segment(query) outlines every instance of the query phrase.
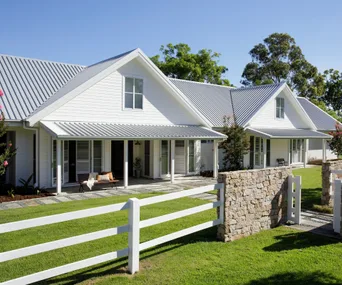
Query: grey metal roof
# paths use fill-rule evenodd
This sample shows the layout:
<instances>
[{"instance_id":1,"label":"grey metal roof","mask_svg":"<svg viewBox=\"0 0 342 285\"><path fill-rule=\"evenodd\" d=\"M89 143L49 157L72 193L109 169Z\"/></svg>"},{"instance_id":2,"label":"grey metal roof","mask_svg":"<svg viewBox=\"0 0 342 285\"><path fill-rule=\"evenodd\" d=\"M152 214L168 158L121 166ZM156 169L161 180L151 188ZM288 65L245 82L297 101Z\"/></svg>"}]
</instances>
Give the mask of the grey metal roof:
<instances>
[{"instance_id":1,"label":"grey metal roof","mask_svg":"<svg viewBox=\"0 0 342 285\"><path fill-rule=\"evenodd\" d=\"M4 91L5 96L0 97L0 101L2 106L7 120L20 120L24 119L42 104L77 74L85 68L80 65L53 62L5 55L0 55L0 89Z\"/></svg>"},{"instance_id":2,"label":"grey metal roof","mask_svg":"<svg viewBox=\"0 0 342 285\"><path fill-rule=\"evenodd\" d=\"M335 130L335 125L338 121L325 112L307 99L302 97L297 97L297 99L315 125L318 130L324 131L328 131Z\"/></svg>"},{"instance_id":3,"label":"grey metal roof","mask_svg":"<svg viewBox=\"0 0 342 285\"><path fill-rule=\"evenodd\" d=\"M84 83L93 77L106 69L127 55L135 50L130 51L126 52L111 58L104 60L93 65L87 67L81 72L61 88L43 104L32 113L29 115L31 116L57 101L59 99L68 93Z\"/></svg>"},{"instance_id":4,"label":"grey metal roof","mask_svg":"<svg viewBox=\"0 0 342 285\"><path fill-rule=\"evenodd\" d=\"M169 79L190 101L210 122L214 127L219 127L223 126L223 116L233 116L232 101L231 103L230 91L233 87L222 86L209 84L190 81L175 79Z\"/></svg>"},{"instance_id":5,"label":"grey metal roof","mask_svg":"<svg viewBox=\"0 0 342 285\"><path fill-rule=\"evenodd\" d=\"M53 135L59 138L99 138L122 139L187 139L224 139L226 136L220 133L204 127L188 125L176 125L172 126L166 125L141 125L125 124L78 122L62 122L58 121L54 122L48 121L41 121L42 125Z\"/></svg>"},{"instance_id":6,"label":"grey metal roof","mask_svg":"<svg viewBox=\"0 0 342 285\"><path fill-rule=\"evenodd\" d=\"M257 135L259 135L268 138L280 138L284 139L289 138L316 138L327 139L331 138L331 136L327 134L320 132L312 130L302 129L268 129L262 128L264 129L254 128L247 128L248 131Z\"/></svg>"},{"instance_id":7,"label":"grey metal roof","mask_svg":"<svg viewBox=\"0 0 342 285\"><path fill-rule=\"evenodd\" d=\"M232 89L231 94L232 101L234 114L236 119L236 123L241 126L244 126L255 114L269 99L269 98L281 87L286 83L280 83L278 84L264 85L244 88Z\"/></svg>"}]
</instances>

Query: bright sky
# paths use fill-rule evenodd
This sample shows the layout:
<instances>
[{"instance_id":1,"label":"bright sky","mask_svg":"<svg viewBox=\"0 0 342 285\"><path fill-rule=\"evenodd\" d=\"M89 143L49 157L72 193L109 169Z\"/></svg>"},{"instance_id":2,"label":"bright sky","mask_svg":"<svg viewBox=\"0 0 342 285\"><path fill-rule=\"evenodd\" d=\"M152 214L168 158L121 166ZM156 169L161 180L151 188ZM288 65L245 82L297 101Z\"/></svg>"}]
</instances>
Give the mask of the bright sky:
<instances>
[{"instance_id":1,"label":"bright sky","mask_svg":"<svg viewBox=\"0 0 342 285\"><path fill-rule=\"evenodd\" d=\"M202 48L209 48L222 54L220 63L230 68L227 77L234 85L239 85L243 68L250 60L249 52L253 46L273 32L286 32L293 36L308 60L322 71L329 68L342 70L342 16L342 1L296 0L279 1L271 0L247 1L209 0L147 0L143 1L135 0L128 1L120 0L0 0L0 53L56 61L88 65L137 47L141 48L148 56L155 55L162 44L183 42L189 44L195 53Z\"/></svg>"}]
</instances>

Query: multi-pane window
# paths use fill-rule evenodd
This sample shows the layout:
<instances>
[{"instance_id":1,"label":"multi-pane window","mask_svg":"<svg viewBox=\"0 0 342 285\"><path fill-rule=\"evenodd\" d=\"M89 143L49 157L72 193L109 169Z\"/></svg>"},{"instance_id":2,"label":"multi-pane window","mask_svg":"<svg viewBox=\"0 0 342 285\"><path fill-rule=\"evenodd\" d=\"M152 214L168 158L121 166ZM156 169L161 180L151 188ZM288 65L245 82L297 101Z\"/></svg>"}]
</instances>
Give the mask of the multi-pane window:
<instances>
[{"instance_id":1,"label":"multi-pane window","mask_svg":"<svg viewBox=\"0 0 342 285\"><path fill-rule=\"evenodd\" d=\"M102 170L102 141L94 141L93 144L93 168L94 172L100 173Z\"/></svg>"},{"instance_id":2,"label":"multi-pane window","mask_svg":"<svg viewBox=\"0 0 342 285\"><path fill-rule=\"evenodd\" d=\"M284 117L284 104L285 106L284 98L276 98L276 118L280 118L283 119Z\"/></svg>"},{"instance_id":3,"label":"multi-pane window","mask_svg":"<svg viewBox=\"0 0 342 285\"><path fill-rule=\"evenodd\" d=\"M189 166L189 171L190 173L195 172L195 144L193 140L189 140L189 162L188 160Z\"/></svg>"},{"instance_id":4,"label":"multi-pane window","mask_svg":"<svg viewBox=\"0 0 342 285\"><path fill-rule=\"evenodd\" d=\"M143 109L143 79L125 77L125 108L132 109Z\"/></svg>"}]
</instances>

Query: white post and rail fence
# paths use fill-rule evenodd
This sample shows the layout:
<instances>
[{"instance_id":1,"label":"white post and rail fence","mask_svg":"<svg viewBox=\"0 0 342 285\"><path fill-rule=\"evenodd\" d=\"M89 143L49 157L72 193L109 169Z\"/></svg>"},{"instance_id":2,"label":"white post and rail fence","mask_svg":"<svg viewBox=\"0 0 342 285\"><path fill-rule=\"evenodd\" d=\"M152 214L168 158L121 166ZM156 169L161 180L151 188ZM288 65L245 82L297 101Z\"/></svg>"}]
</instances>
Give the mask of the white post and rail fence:
<instances>
[{"instance_id":1,"label":"white post and rail fence","mask_svg":"<svg viewBox=\"0 0 342 285\"><path fill-rule=\"evenodd\" d=\"M127 248L93 257L43 271L3 282L2 285L29 284L88 267L128 255L128 271L133 274L139 271L139 255L141 251L149 248L223 223L224 221L224 184L220 183L193 189L143 199L131 198L128 202L99 207L65 213L9 223L4 224L0 224L0 234L36 227L68 221L100 215L128 209L129 215L127 225L107 229L49 242L27 247L0 253L0 263L7 261L74 245L107 237L127 232L129 235ZM220 192L220 201L213 202L146 220L140 220L140 208L144 206L190 196L207 192L218 188ZM140 244L140 229L187 216L218 207L220 208L218 219L213 220L160 237L151 240Z\"/></svg>"},{"instance_id":2,"label":"white post and rail fence","mask_svg":"<svg viewBox=\"0 0 342 285\"><path fill-rule=\"evenodd\" d=\"M342 219L342 195L341 193L342 181L338 179L334 181L334 194L333 203L334 201L333 207L333 211L334 215L333 220L333 226L334 232L342 235L341 227ZM342 175L342 170L341 173Z\"/></svg>"},{"instance_id":3,"label":"white post and rail fence","mask_svg":"<svg viewBox=\"0 0 342 285\"><path fill-rule=\"evenodd\" d=\"M287 220L291 221L297 224L301 224L301 176L294 176L290 175L288 178L288 195L287 216Z\"/></svg>"}]
</instances>

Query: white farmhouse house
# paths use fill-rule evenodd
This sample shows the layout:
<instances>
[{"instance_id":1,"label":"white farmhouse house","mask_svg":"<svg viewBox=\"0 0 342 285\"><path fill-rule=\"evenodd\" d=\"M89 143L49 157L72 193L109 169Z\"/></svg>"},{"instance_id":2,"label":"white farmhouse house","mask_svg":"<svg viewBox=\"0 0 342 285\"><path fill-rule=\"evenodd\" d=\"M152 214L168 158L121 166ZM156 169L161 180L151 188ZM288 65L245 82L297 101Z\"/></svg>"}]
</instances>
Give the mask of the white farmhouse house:
<instances>
[{"instance_id":1,"label":"white farmhouse house","mask_svg":"<svg viewBox=\"0 0 342 285\"><path fill-rule=\"evenodd\" d=\"M133 174L133 164L137 157L142 160L142 176L148 178L168 178L173 182L176 175L198 175L201 169L214 170L214 178L217 174L219 158L222 154L217 145L226 137L220 133L224 115L234 116L237 123L248 129L251 145L250 153L243 158L246 167L259 168L278 165L277 159L283 159L290 164L306 164L309 159L333 157L326 149L326 139L330 138L325 132L334 128L335 120L305 99L297 99L286 84L280 84L238 89L215 85L167 78L139 48L87 67L4 55L0 55L0 88L5 94L0 100L10 129L3 141L11 141L17 149L17 154L9 166L3 182L18 184L20 178L26 178L34 173L34 182L41 187L55 187L59 194L63 187L75 184L78 174L111 171L128 186L130 178Z\"/></svg>"}]
</instances>

